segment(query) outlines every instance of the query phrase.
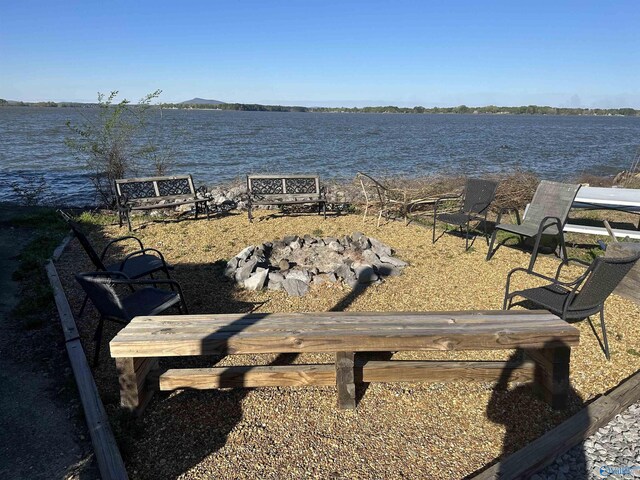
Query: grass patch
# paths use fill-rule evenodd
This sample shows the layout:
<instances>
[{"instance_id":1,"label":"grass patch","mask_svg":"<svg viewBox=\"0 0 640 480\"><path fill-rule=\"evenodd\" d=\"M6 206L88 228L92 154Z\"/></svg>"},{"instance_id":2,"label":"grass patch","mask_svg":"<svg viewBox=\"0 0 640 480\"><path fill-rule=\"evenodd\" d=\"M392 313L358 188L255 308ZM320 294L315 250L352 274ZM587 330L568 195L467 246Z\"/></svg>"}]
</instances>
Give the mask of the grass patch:
<instances>
[{"instance_id":1,"label":"grass patch","mask_svg":"<svg viewBox=\"0 0 640 480\"><path fill-rule=\"evenodd\" d=\"M110 213L94 212L83 211L81 214L76 217L77 221L83 224L95 226L103 226L110 225L114 224L117 220L116 216Z\"/></svg>"},{"instance_id":2,"label":"grass patch","mask_svg":"<svg viewBox=\"0 0 640 480\"><path fill-rule=\"evenodd\" d=\"M38 209L40 208L17 214L11 221L15 225L33 231L32 239L24 248L18 257L19 263L18 267L12 276L14 280L20 283L20 292L18 301L11 313L14 317L19 318L26 329L40 328L44 321L45 315L53 306L53 293L50 287L44 268L45 263L50 257L67 232L67 227L53 209Z\"/></svg>"}]
</instances>

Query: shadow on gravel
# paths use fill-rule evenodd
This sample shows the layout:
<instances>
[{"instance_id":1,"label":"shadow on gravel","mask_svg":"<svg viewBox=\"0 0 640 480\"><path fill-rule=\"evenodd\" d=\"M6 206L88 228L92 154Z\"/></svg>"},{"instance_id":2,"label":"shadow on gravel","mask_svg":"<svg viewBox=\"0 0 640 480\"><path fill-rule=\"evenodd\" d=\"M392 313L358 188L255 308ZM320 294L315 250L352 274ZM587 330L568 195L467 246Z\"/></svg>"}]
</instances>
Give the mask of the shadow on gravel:
<instances>
[{"instance_id":1,"label":"shadow on gravel","mask_svg":"<svg viewBox=\"0 0 640 480\"><path fill-rule=\"evenodd\" d=\"M551 457L542 455L540 450L529 452L521 459L519 451L584 408L585 404L579 394L569 385L566 408L562 410L554 410L541 398L537 387L533 383L517 384L509 390L509 385L512 380L512 370L504 369L492 392L487 408L487 417L490 421L506 426L501 456L496 460L500 462L496 477L480 475L480 478L497 478L501 479L528 478L548 465L554 462L557 456L567 452L564 443L553 449ZM586 459L584 449L574 448L571 457L571 472L566 474L566 478L588 478L586 471ZM534 460L535 466L525 470L518 475L514 475L514 469L522 468L522 460L532 460L532 454L541 456ZM508 360L521 366L527 358L524 350L518 350ZM579 430L584 428L590 423L587 415L577 422L573 420L572 429ZM488 465L466 477L473 478L492 467ZM534 376L538 377L541 373L536 366ZM585 438L576 438L575 443L581 442ZM544 478L555 478L556 471L552 477L545 475Z\"/></svg>"}]
</instances>

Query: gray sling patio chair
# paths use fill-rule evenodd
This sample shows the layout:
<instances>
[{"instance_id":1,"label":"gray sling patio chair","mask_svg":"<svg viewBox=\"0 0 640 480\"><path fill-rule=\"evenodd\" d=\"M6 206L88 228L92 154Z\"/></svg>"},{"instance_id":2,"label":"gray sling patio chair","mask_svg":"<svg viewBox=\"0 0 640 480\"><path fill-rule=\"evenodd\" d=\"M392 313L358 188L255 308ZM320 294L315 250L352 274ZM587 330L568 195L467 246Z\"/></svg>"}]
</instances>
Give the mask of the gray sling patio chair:
<instances>
[{"instance_id":1,"label":"gray sling patio chair","mask_svg":"<svg viewBox=\"0 0 640 480\"><path fill-rule=\"evenodd\" d=\"M554 279L523 268L517 268L510 271L507 276L503 309L509 309L512 305L513 297L520 296L550 311L564 320L579 320L588 319L590 325L605 353L606 358L610 360L610 355L604 318L604 303L608 297L632 268L640 257L640 253L622 258L597 257L591 264L575 259L568 259L559 265ZM523 272L541 279L552 282L544 286L510 292L511 276L517 272ZM586 271L575 280L568 282L563 282L559 280L561 269L570 262L575 262L587 267ZM600 340L590 317L596 313L600 314L600 321L604 345Z\"/></svg>"},{"instance_id":2,"label":"gray sling patio chair","mask_svg":"<svg viewBox=\"0 0 640 480\"><path fill-rule=\"evenodd\" d=\"M485 237L488 243L487 222L487 216L489 208L495 197L498 183L494 181L471 178L467 180L464 191L458 195L450 195L439 197L434 204L432 240L432 244L436 242L436 224L438 220L442 222L457 226L462 233L463 226L466 226L466 236L465 250L469 250L470 223L473 221L483 222ZM462 201L459 211L451 212L438 213L438 209L442 202L461 199Z\"/></svg>"},{"instance_id":3,"label":"gray sling patio chair","mask_svg":"<svg viewBox=\"0 0 640 480\"><path fill-rule=\"evenodd\" d=\"M107 320L122 324L126 324L136 316L157 315L176 305L180 312L187 315L188 309L180 286L175 280L165 279L155 279L135 280L128 278L123 272L88 272L75 275L76 279L100 314L99 322L94 336L95 348L93 366L98 366L104 323ZM126 287L131 291L126 297L118 293L116 289L119 285ZM156 288L160 285L170 286L170 290Z\"/></svg>"},{"instance_id":4,"label":"gray sling patio chair","mask_svg":"<svg viewBox=\"0 0 640 480\"><path fill-rule=\"evenodd\" d=\"M100 255L96 251L87 237L82 231L77 223L65 211L57 210L67 224L89 257L95 268L100 271L123 272L128 278L136 279L148 276L152 277L154 273L162 271L169 280L170 276L169 270L173 270L173 266L167 264L162 253L156 249L152 248L145 248L141 240L134 236L125 236L117 238L107 243ZM110 248L124 241L132 241L138 243L139 249L128 254L120 261L112 264L105 264L104 260ZM82 316L84 310L87 302L87 297L86 295L78 315Z\"/></svg>"},{"instance_id":5,"label":"gray sling patio chair","mask_svg":"<svg viewBox=\"0 0 640 480\"><path fill-rule=\"evenodd\" d=\"M489 246L486 260L490 260L494 253L493 248L497 233L500 230L518 235L521 243L527 238L536 238L528 270L532 270L538 253L542 236L549 235L558 238L560 246L560 254L563 259L567 259L566 246L564 240L563 229L574 199L581 185L567 184L548 181L541 181L537 189L522 221L521 222L517 209L511 208L502 209L499 213ZM515 210L517 224L501 223L502 215L511 210Z\"/></svg>"}]
</instances>

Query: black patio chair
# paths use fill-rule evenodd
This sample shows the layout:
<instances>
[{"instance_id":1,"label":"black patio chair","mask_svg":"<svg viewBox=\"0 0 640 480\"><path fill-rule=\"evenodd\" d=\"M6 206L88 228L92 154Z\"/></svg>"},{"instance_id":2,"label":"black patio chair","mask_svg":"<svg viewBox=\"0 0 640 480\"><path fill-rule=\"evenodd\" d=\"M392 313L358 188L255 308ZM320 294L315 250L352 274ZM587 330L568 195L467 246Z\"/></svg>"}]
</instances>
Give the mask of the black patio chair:
<instances>
[{"instance_id":1,"label":"black patio chair","mask_svg":"<svg viewBox=\"0 0 640 480\"><path fill-rule=\"evenodd\" d=\"M100 255L96 252L91 243L75 221L65 211L57 210L72 231L98 271L115 272L121 272L131 279L136 279L149 276L153 279L153 273L163 271L167 278L171 279L169 271L173 269L173 266L167 264L162 253L158 250L153 248L145 248L141 240L133 236L125 236L117 238L107 243ZM123 241L133 241L138 244L139 249L125 256L124 260L111 264L105 265L104 260L110 248ZM78 316L81 317L86 306L88 296L85 296L83 303L79 312Z\"/></svg>"},{"instance_id":2,"label":"black patio chair","mask_svg":"<svg viewBox=\"0 0 640 480\"><path fill-rule=\"evenodd\" d=\"M493 247L497 233L500 230L518 235L521 243L527 238L536 238L528 270L532 270L537 256L542 236L548 235L557 237L559 241L561 258L567 259L566 246L564 240L563 229L573 202L581 185L566 184L542 180L538 186L524 217L521 223L517 208L503 208L499 213L489 246L486 260L490 260L493 255ZM501 224L502 214L514 209L516 216L517 224Z\"/></svg>"},{"instance_id":3,"label":"black patio chair","mask_svg":"<svg viewBox=\"0 0 640 480\"><path fill-rule=\"evenodd\" d=\"M74 276L100 314L100 319L94 336L95 350L93 364L95 368L98 364L103 330L105 320L113 321L122 324L126 324L136 316L157 315L173 306L177 306L181 314L188 314L186 302L180 286L175 280L167 279L151 279L137 280L131 279L121 272L108 272L102 271L83 273ZM120 285L126 287L131 291L126 297L116 291L116 287ZM169 286L170 290L157 288L160 284Z\"/></svg>"},{"instance_id":4,"label":"black patio chair","mask_svg":"<svg viewBox=\"0 0 640 480\"><path fill-rule=\"evenodd\" d=\"M550 311L564 320L582 320L586 318L605 353L607 359L610 359L609 347L604 319L604 303L608 297L632 268L640 257L640 253L624 258L597 257L591 264L575 259L568 259L559 265L554 279L524 268L517 268L510 271L507 276L503 309L511 309L513 297L520 296ZM523 272L550 282L549 285L510 292L511 276L517 272ZM586 271L575 280L568 282L563 282L559 280L561 269L570 262L575 262L587 267ZM599 338L590 317L599 312L604 345Z\"/></svg>"},{"instance_id":5,"label":"black patio chair","mask_svg":"<svg viewBox=\"0 0 640 480\"><path fill-rule=\"evenodd\" d=\"M496 181L469 178L467 181L464 191L458 195L449 195L438 198L434 205L432 243L436 243L436 224L438 220L445 223L457 226L463 234L462 227L466 226L466 236L465 250L468 250L469 244L470 222L475 221L482 222L484 227L484 233L488 243L487 220L487 216L490 206L494 199L498 185ZM442 202L451 200L462 200L459 210L454 212L448 212L438 213L438 209Z\"/></svg>"}]
</instances>

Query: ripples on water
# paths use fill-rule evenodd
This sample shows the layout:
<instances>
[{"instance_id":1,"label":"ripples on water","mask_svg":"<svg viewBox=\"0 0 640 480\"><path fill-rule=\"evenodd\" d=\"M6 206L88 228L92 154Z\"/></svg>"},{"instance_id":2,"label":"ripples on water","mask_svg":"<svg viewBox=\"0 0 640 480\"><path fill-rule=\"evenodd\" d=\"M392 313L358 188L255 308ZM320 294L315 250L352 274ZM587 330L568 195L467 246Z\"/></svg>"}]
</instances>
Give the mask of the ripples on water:
<instances>
[{"instance_id":1,"label":"ripples on water","mask_svg":"<svg viewBox=\"0 0 640 480\"><path fill-rule=\"evenodd\" d=\"M360 170L380 175L418 176L439 173L460 173L468 175L511 171L515 169L531 170L546 178L569 179L584 173L611 175L629 167L640 142L640 117L584 117L485 115L413 115L247 112L200 110L165 110L152 112L151 126L160 144L168 145L175 160L171 173L192 173L197 184L213 184L234 180L250 172L320 173L325 178L350 179ZM92 199L91 186L78 161L72 157L63 140L69 133L65 124L68 119L77 124L85 116L95 115L95 110L64 108L2 107L0 111L0 201L13 199L8 183L19 174L43 174L61 202L86 203ZM141 171L140 176L154 173Z\"/></svg>"}]
</instances>

